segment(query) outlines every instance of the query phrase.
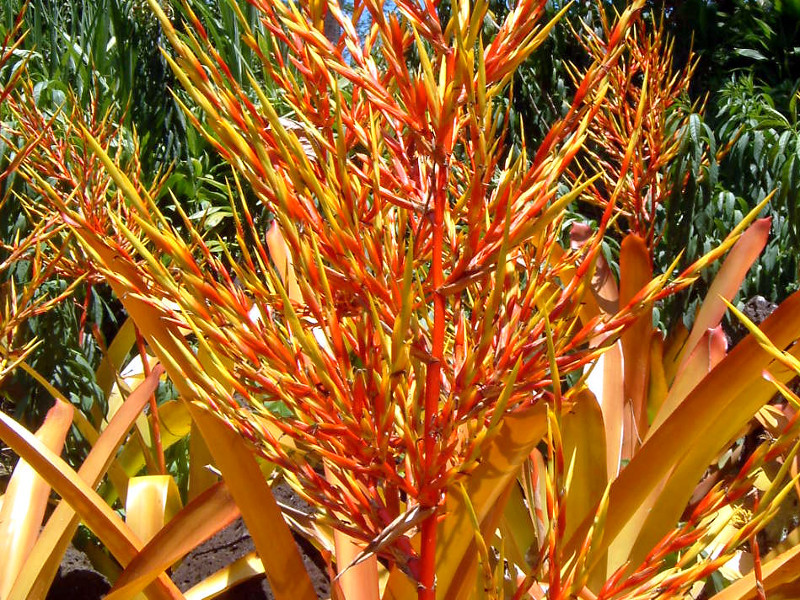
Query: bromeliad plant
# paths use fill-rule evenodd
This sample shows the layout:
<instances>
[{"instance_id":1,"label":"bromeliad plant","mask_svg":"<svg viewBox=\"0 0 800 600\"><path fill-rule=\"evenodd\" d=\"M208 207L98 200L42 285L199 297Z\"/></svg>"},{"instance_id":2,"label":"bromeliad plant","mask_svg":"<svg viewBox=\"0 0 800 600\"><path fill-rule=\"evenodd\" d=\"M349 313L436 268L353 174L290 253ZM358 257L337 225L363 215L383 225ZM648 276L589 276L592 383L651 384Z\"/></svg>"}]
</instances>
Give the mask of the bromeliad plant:
<instances>
[{"instance_id":1,"label":"bromeliad plant","mask_svg":"<svg viewBox=\"0 0 800 600\"><path fill-rule=\"evenodd\" d=\"M609 88L600 101L601 107L589 126L589 143L578 158L580 169L572 168L573 173L597 173L600 177L590 185L585 198L603 209L610 203L616 204L620 220L619 227L622 231L634 233L643 239L652 253L659 241L657 235L660 223L659 209L663 210L672 188L669 170L680 148L684 131L689 127L698 127L697 118L681 107L681 97L688 89L697 62L690 53L685 67L679 71L674 68L672 43L664 31L663 22L649 25L640 20L633 28L625 44L626 51L609 76ZM586 25L580 35L588 55L598 58L604 53L603 39ZM600 21L606 39L610 34L610 23L602 11ZM684 189L686 181L677 182L677 194ZM697 162L707 162L707 157L700 155ZM692 111L703 110L698 105Z\"/></svg>"},{"instance_id":2,"label":"bromeliad plant","mask_svg":"<svg viewBox=\"0 0 800 600\"><path fill-rule=\"evenodd\" d=\"M647 274L617 308L599 311L591 286L604 233L617 212L617 195L608 196L598 228L572 247L560 246L565 209L595 181L578 177L566 194L558 186L586 141L625 45L628 29L643 3L633 3L597 43L593 63L578 79L573 104L533 152L509 153L503 143L506 119L502 100L514 71L544 40L553 24L542 22L545 2L520 1L490 42L480 34L488 9L486 3L453 2L450 19L441 24L434 4L399 1L397 14L388 14L380 1L357 2L350 17L336 3L255 2L271 40L255 37L242 17L243 35L293 114L282 114L254 77L244 89L219 57L200 23L187 7L191 33L181 37L157 4L151 3L173 48L172 68L206 118L193 120L238 172L229 189L238 238L218 255L183 213L183 224L170 223L145 187L132 180L87 129L82 135L126 198L100 227L34 164L25 172L63 216L150 344L192 412L224 475L238 468L212 440L222 434L204 408L213 411L285 473L298 492L368 553L389 561L388 594L406 595L404 572L414 581L420 598L468 592L474 567L491 563L487 545L521 464L564 410L583 402L581 374L654 301L690 283L699 269L729 249L756 214L749 216L718 249L677 276ZM255 511L246 480L227 481L246 519ZM279 566L270 575L277 596L300 596ZM553 598L583 590L586 578L581 572L568 586L552 588ZM325 20L335 19L342 33L334 41L322 34ZM373 24L362 38L354 25L368 15ZM626 157L637 145L639 120L626 145ZM631 174L630 159L617 172L621 183ZM344 575L349 562L340 552L337 568ZM574 543L569 561L586 556ZM569 374L579 382L570 388L562 385Z\"/></svg>"},{"instance_id":3,"label":"bromeliad plant","mask_svg":"<svg viewBox=\"0 0 800 600\"><path fill-rule=\"evenodd\" d=\"M263 59L303 127L312 158L263 97L257 109L207 53L199 24L194 49L180 41L165 18L163 24L187 69L175 71L204 109L222 151L276 216L293 262L272 251L272 266L245 204L240 210L241 262L220 263L195 239L200 258L166 227L140 223L157 249L177 261L184 273L158 268L158 258L129 280L139 297L144 289L178 303L180 312L163 315L197 333L200 360L165 347L177 374L207 373L203 379L189 378L183 396L202 400L229 419L268 456L295 475L302 494L339 517L341 530L368 543L396 522L408 528L421 522L422 540L419 558L401 529L385 549L414 576L425 595L433 592L437 510L456 475L472 470L505 413L544 394L554 366L564 373L580 368L594 353L582 348L596 333L592 324L578 326L575 289L591 266L596 243L577 253L551 257L563 208L576 194L556 199L556 183L580 144L591 110L582 97L602 79L602 62L587 76L570 116L558 124L529 167L525 155L501 162L500 114L492 103L514 67L542 40L548 29L536 24L544 5L523 4L484 52L476 29L485 7L472 14L463 6L446 32L439 30L435 14L409 4L406 26L377 6L368 7L377 24L363 43L336 6L331 9L344 30L338 49L313 27L324 14L302 14L281 6L259 6L274 37L286 45L305 81L302 88L289 69ZM97 253L112 250L78 215L69 214L79 234ZM154 225L159 221L155 208L137 194L130 199ZM382 80L374 75L373 45L391 65ZM405 64L413 42L424 67L414 74ZM619 26L605 60L612 63L630 10ZM305 454L323 458L329 477L315 473ZM298 452L292 454L280 444L279 434L292 438ZM142 326L154 347L161 332ZM604 327L614 330L625 315ZM352 61L342 58L347 45Z\"/></svg>"},{"instance_id":4,"label":"bromeliad plant","mask_svg":"<svg viewBox=\"0 0 800 600\"><path fill-rule=\"evenodd\" d=\"M551 414L546 452L534 451L523 471L522 483L500 521L509 561L523 577L521 587L536 597L558 597L560 591L590 589L598 598L695 597L714 590L704 579L719 570L717 582L735 579L747 571L746 563L760 561L755 535L779 512L781 503L795 491L794 464L798 435L795 407L788 405L781 410L768 404L777 389L786 394L785 383L794 375L760 349L756 337L747 338L729 354L720 322L727 305L767 241L771 221L762 218L749 228L735 244L715 278L690 332L679 326L665 341L646 312L598 362L573 408L563 414ZM649 280L649 254L643 239L631 233L621 242L620 282ZM793 339L798 330L792 312L799 297L793 296L762 327L782 345ZM610 274L596 278L597 309L624 300L625 290ZM764 423L770 435L757 437ZM767 381L760 376L765 367L771 370ZM739 585L742 594L753 590Z\"/></svg>"}]
</instances>

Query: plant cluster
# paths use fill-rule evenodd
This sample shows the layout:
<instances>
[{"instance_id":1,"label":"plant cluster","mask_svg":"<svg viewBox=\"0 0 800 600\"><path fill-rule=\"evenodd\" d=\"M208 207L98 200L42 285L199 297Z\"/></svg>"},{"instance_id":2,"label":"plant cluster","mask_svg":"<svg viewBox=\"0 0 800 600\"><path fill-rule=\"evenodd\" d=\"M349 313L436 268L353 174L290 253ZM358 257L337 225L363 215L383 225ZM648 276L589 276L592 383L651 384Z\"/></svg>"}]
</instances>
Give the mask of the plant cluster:
<instances>
[{"instance_id":1,"label":"plant cluster","mask_svg":"<svg viewBox=\"0 0 800 600\"><path fill-rule=\"evenodd\" d=\"M719 323L769 238L771 220L757 218L771 198L762 189L731 231L693 260L663 259L661 218L697 179L683 163L686 135L698 137L699 117L680 103L695 63L676 70L663 26L641 21L642 1L600 18L600 28L575 29L586 60L570 70L574 94L535 139L513 146L510 91L516 72L544 45L568 7L553 16L544 0L521 0L498 21L488 2L417 3L364 0L346 11L336 2L231 4L170 12L148 0L169 47L163 57L184 90L174 94L188 121L229 166L211 201L196 212L166 193L179 178L147 169L137 137L92 96L64 95L64 106L43 107L23 66L3 85L4 142L14 152L4 175L21 181L6 194L38 226L9 242L1 269L30 269L21 289L12 287L3 317L5 372L21 367L57 400L35 435L0 414L0 436L22 458L0 503L0 536L14 550L0 574L0 598L43 597L62 554L82 520L103 544L114 597L181 598L165 569L242 513L259 552L192 591L199 598L219 592L218 584L265 571L276 598L316 597L286 522L316 545L331 567L335 596L349 598L520 597L542 598L749 597L786 591L797 552L792 536L760 549L757 536L779 512L797 481L797 396L786 384L800 372L795 341L800 337L800 296L792 296L730 353ZM108 285L129 318L107 346L100 331L92 334L104 357L92 372L101 401L81 411L26 362L34 343L13 344L18 327L76 290ZM689 287L710 264L724 256L689 329L676 327L666 337L652 324L655 304ZM284 478L314 509L310 515L280 509L269 489L275 477ZM188 437L188 496L181 499L166 454ZM72 423L90 448L76 470L58 457ZM712 171L720 153L697 143L692 168ZM7 35L3 61L12 61L22 32L19 24ZM608 238L620 240L616 273L602 253ZM51 485L62 499L39 533ZM232 43L210 24L218 20L239 32L241 44ZM53 279L66 282L55 297L35 295ZM573 222L576 204L595 217L590 223ZM167 377L176 397L156 393ZM213 462L222 479L203 468Z\"/></svg>"}]
</instances>

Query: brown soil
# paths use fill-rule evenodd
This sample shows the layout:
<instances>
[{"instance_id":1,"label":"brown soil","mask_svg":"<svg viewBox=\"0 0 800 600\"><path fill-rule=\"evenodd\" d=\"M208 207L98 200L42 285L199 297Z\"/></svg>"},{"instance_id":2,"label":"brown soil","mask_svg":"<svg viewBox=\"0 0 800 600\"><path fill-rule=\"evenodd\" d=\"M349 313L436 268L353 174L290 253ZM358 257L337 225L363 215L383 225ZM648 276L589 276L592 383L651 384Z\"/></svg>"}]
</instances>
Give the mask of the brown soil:
<instances>
[{"instance_id":1,"label":"brown soil","mask_svg":"<svg viewBox=\"0 0 800 600\"><path fill-rule=\"evenodd\" d=\"M62 562L55 580L45 600L99 600L107 594L111 587L106 578L94 570L86 555L73 547L69 547Z\"/></svg>"}]
</instances>

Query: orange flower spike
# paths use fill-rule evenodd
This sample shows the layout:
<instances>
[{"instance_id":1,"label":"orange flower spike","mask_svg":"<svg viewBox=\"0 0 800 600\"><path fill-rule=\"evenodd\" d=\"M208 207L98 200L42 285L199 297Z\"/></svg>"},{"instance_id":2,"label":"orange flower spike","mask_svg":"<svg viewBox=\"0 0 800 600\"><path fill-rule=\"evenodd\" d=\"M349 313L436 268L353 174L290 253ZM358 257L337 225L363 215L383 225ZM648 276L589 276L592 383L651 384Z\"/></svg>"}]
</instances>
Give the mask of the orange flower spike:
<instances>
[{"instance_id":1,"label":"orange flower spike","mask_svg":"<svg viewBox=\"0 0 800 600\"><path fill-rule=\"evenodd\" d=\"M192 31L198 33L204 41L209 42L209 37L202 23L192 9L188 2L183 2L182 7L188 17L191 24Z\"/></svg>"}]
</instances>

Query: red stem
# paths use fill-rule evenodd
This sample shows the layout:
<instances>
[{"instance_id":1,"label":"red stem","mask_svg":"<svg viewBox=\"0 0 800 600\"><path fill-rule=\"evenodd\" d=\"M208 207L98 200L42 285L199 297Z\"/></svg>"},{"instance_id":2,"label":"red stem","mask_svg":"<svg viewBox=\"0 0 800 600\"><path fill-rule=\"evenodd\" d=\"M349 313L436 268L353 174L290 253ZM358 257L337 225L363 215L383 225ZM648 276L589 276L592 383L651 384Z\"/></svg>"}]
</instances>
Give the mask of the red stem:
<instances>
[{"instance_id":1,"label":"red stem","mask_svg":"<svg viewBox=\"0 0 800 600\"><path fill-rule=\"evenodd\" d=\"M437 538L437 519L435 513L425 519L421 526L421 550L418 595L418 600L435 600L436 595L435 590L435 557Z\"/></svg>"},{"instance_id":2,"label":"red stem","mask_svg":"<svg viewBox=\"0 0 800 600\"><path fill-rule=\"evenodd\" d=\"M434 214L431 274L433 287L434 321L432 340L432 361L427 367L425 388L424 457L424 466L425 480L421 483L427 488L427 482L434 479L437 465L437 433L434 429L436 417L438 412L441 383L441 366L443 358L445 326L445 300L440 290L444 282L443 267L443 249L444 217L447 183L447 169L439 163L434 196ZM437 538L437 516L435 512L423 521L421 528L421 546L418 600L435 600L435 561ZM423 492L423 501L431 506L438 506L440 494L436 491L432 498Z\"/></svg>"},{"instance_id":3,"label":"red stem","mask_svg":"<svg viewBox=\"0 0 800 600\"><path fill-rule=\"evenodd\" d=\"M152 394L149 399L150 411L150 420L152 435L153 449L157 457L159 471L161 475L167 474L164 451L160 432L159 413L155 394ZM147 358L146 350L143 338L137 328L136 333L136 340L137 346L142 363L145 377L149 376L151 370Z\"/></svg>"},{"instance_id":4,"label":"red stem","mask_svg":"<svg viewBox=\"0 0 800 600\"><path fill-rule=\"evenodd\" d=\"M79 346L83 347L85 339L85 329L88 318L88 312L90 307L92 288L92 284L88 282L87 287L86 294L82 308L82 312L79 327Z\"/></svg>"}]
</instances>

